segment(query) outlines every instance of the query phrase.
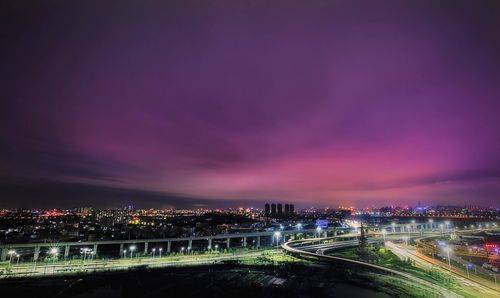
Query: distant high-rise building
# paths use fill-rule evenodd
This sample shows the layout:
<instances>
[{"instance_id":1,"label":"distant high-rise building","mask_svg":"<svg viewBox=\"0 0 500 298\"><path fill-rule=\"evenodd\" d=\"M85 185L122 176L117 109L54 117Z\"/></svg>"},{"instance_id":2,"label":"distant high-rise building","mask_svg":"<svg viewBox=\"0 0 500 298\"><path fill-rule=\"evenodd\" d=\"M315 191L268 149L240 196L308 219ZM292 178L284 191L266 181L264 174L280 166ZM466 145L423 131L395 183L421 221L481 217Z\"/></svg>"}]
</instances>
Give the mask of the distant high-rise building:
<instances>
[{"instance_id":1,"label":"distant high-rise building","mask_svg":"<svg viewBox=\"0 0 500 298\"><path fill-rule=\"evenodd\" d=\"M287 217L292 216L294 213L294 205L292 204L284 204L284 209L282 203L266 203L265 206L264 211L265 209L264 213L266 216Z\"/></svg>"},{"instance_id":2,"label":"distant high-rise building","mask_svg":"<svg viewBox=\"0 0 500 298\"><path fill-rule=\"evenodd\" d=\"M271 204L271 215L276 215L276 204L272 203L274 204Z\"/></svg>"}]
</instances>

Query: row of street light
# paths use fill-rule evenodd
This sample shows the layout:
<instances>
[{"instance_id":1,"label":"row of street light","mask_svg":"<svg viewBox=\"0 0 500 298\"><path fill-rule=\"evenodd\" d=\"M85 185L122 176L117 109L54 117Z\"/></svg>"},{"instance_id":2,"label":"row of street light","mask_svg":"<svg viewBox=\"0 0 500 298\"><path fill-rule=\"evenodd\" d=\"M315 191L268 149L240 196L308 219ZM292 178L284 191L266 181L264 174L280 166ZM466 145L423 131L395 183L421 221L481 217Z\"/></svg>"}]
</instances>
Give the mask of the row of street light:
<instances>
[{"instance_id":1,"label":"row of street light","mask_svg":"<svg viewBox=\"0 0 500 298\"><path fill-rule=\"evenodd\" d=\"M94 249L87 248L83 248L81 249L80 250L80 254L83 261L91 259L89 260L92 260L95 256L96 254L97 253L92 250Z\"/></svg>"},{"instance_id":2,"label":"row of street light","mask_svg":"<svg viewBox=\"0 0 500 298\"><path fill-rule=\"evenodd\" d=\"M135 245L131 246L130 246L128 250L123 250L122 253L123 258L127 258L127 253L129 253L130 258L133 258L136 247ZM158 255L161 259L163 251L163 248L154 248L151 250L151 254L154 258L156 256L156 252L158 251ZM189 253L193 251L191 246L187 247L181 247L178 251L182 254L185 252ZM217 245L217 243L214 247L214 250L218 251L219 245ZM211 245L206 248L210 251L212 250L212 249Z\"/></svg>"},{"instance_id":3,"label":"row of street light","mask_svg":"<svg viewBox=\"0 0 500 298\"><path fill-rule=\"evenodd\" d=\"M15 252L17 251L13 250L9 250L8 253L10 258L9 259L9 265L13 264L12 263L12 261L14 257L17 258L17 265L19 262L20 255Z\"/></svg>"},{"instance_id":4,"label":"row of street light","mask_svg":"<svg viewBox=\"0 0 500 298\"><path fill-rule=\"evenodd\" d=\"M491 225L488 223L487 222L484 226L484 228L489 229L491 227L495 228L497 227L497 223L492 223ZM471 229L475 229L476 227L476 226L472 224L472 225L468 226L470 227L464 226L464 229L470 228ZM477 227L478 229L482 229L483 227L483 225L482 224L478 224Z\"/></svg>"},{"instance_id":5,"label":"row of street light","mask_svg":"<svg viewBox=\"0 0 500 298\"><path fill-rule=\"evenodd\" d=\"M408 232L417 230L415 226L416 224L415 220L411 220L411 224L403 225L400 228L403 233L406 228L407 233ZM440 228L442 233L449 230L451 225L450 221L443 221L445 222L438 224L440 225L436 226ZM486 228L487 229L492 228L496 228L497 227L497 223L487 223L483 225L478 223L477 228L480 229ZM428 223L429 226L432 230L434 227L434 220L429 218ZM397 223L393 222L391 224L392 228L392 232L395 233L396 231L396 224ZM469 226L464 226L464 229L471 228L469 229L474 229L477 227L473 224ZM426 223L422 223L420 224L421 226L420 231L423 231L425 224ZM459 227L455 227L456 230Z\"/></svg>"},{"instance_id":6,"label":"row of street light","mask_svg":"<svg viewBox=\"0 0 500 298\"><path fill-rule=\"evenodd\" d=\"M279 248L279 245L282 234L281 231L285 230L283 225L280 225L280 231L275 231L274 233L274 237L272 237L276 239L276 248ZM303 227L301 223L297 223L295 226L298 231L302 230L302 226ZM316 229L316 233L318 234L318 238L321 237L320 234L322 229L318 226Z\"/></svg>"},{"instance_id":7,"label":"row of street light","mask_svg":"<svg viewBox=\"0 0 500 298\"><path fill-rule=\"evenodd\" d=\"M12 260L15 258L17 258L17 262L15 263L19 264L20 256L22 255L18 254L15 250L10 250L7 252L9 256L9 264L12 264ZM59 252L58 248L54 247L55 248L51 248L48 253L51 255L52 255L53 259L56 259L59 253Z\"/></svg>"},{"instance_id":8,"label":"row of street light","mask_svg":"<svg viewBox=\"0 0 500 298\"><path fill-rule=\"evenodd\" d=\"M85 260L87 256L88 255L93 257L95 254L92 249L88 248L84 248L80 249L80 255L81 253L83 259ZM56 247L54 247L49 249L48 254L53 257L52 258L54 262L58 257L59 255L59 249ZM10 256L9 263L12 263L12 260L14 257L17 258L17 263L19 263L20 254L19 254L14 250L10 250L9 249L8 254Z\"/></svg>"},{"instance_id":9,"label":"row of street light","mask_svg":"<svg viewBox=\"0 0 500 298\"><path fill-rule=\"evenodd\" d=\"M418 225L415 220L411 220L411 224L403 225L400 226L400 230L405 233L405 230L409 233L417 230L416 226ZM447 231L448 230L450 229L450 225L451 225L450 221L444 221L444 223L440 223L439 226L443 234L445 231L445 227ZM434 220L429 218L428 223L428 224L431 229L434 228ZM396 231L396 224L397 223L393 222L391 224L392 228L392 232L395 233ZM425 223L420 223L420 231L424 230Z\"/></svg>"}]
</instances>

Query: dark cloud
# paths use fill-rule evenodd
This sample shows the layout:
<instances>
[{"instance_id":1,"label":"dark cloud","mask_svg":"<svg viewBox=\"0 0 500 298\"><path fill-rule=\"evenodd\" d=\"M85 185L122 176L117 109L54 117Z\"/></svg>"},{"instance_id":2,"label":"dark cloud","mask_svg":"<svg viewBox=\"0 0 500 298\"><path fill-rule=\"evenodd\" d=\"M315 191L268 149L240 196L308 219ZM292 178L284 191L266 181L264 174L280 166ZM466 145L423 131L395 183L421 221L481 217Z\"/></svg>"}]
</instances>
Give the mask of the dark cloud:
<instances>
[{"instance_id":1,"label":"dark cloud","mask_svg":"<svg viewBox=\"0 0 500 298\"><path fill-rule=\"evenodd\" d=\"M228 207L232 207L239 206L242 202L238 200L218 200L192 197L176 194L158 192L135 189L104 186L76 183L72 183L42 180L37 181L20 179L3 180L0 184L0 196L1 208L21 208L25 207L48 208L68 208L86 206L109 208L123 207L129 205L133 205L142 208L192 208L203 207L207 208ZM254 204L256 202L244 201L245 204Z\"/></svg>"}]
</instances>

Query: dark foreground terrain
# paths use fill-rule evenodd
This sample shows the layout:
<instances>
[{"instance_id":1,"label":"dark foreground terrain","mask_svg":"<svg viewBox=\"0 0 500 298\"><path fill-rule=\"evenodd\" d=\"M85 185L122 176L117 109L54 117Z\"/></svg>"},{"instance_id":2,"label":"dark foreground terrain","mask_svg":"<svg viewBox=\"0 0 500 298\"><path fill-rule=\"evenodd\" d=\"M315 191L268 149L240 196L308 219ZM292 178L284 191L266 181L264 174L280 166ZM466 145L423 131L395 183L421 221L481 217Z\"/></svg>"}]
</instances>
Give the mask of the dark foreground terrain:
<instances>
[{"instance_id":1,"label":"dark foreground terrain","mask_svg":"<svg viewBox=\"0 0 500 298\"><path fill-rule=\"evenodd\" d=\"M96 297L122 297L126 298L149 297L251 297L259 298L268 297L384 297L399 295L394 292L381 292L375 289L369 282L347 276L327 267L312 267L300 265L295 265L283 267L265 266L245 266L234 264L223 264L214 266L203 266L187 268L172 268L157 270L138 270L121 273L105 274L95 274L69 278L64 277L28 279L24 280L0 280L0 292L3 297Z\"/></svg>"}]
</instances>

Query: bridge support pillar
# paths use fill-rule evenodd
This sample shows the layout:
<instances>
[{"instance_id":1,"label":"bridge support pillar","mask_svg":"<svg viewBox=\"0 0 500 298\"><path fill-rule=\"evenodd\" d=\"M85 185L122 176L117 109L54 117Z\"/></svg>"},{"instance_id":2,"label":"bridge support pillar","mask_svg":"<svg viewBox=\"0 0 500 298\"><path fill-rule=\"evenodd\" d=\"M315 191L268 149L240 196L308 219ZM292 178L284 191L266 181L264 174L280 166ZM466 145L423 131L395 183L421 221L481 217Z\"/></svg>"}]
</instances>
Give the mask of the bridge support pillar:
<instances>
[{"instance_id":1,"label":"bridge support pillar","mask_svg":"<svg viewBox=\"0 0 500 298\"><path fill-rule=\"evenodd\" d=\"M260 236L257 236L256 239L256 247L259 248L260 248L261 243L260 242Z\"/></svg>"},{"instance_id":2,"label":"bridge support pillar","mask_svg":"<svg viewBox=\"0 0 500 298\"><path fill-rule=\"evenodd\" d=\"M226 246L228 250L230 247L230 238L227 238L226 241Z\"/></svg>"},{"instance_id":3,"label":"bridge support pillar","mask_svg":"<svg viewBox=\"0 0 500 298\"><path fill-rule=\"evenodd\" d=\"M33 260L36 261L39 259L40 250L41 250L40 246L36 246L34 251Z\"/></svg>"},{"instance_id":4,"label":"bridge support pillar","mask_svg":"<svg viewBox=\"0 0 500 298\"><path fill-rule=\"evenodd\" d=\"M0 260L2 261L6 261L8 252L9 249L7 248L3 248L1 251L1 255Z\"/></svg>"},{"instance_id":5,"label":"bridge support pillar","mask_svg":"<svg viewBox=\"0 0 500 298\"><path fill-rule=\"evenodd\" d=\"M167 244L167 253L171 253L171 241L168 241Z\"/></svg>"},{"instance_id":6,"label":"bridge support pillar","mask_svg":"<svg viewBox=\"0 0 500 298\"><path fill-rule=\"evenodd\" d=\"M96 243L94 243L93 247L93 251L96 257L98 254L97 252L98 248L98 244Z\"/></svg>"},{"instance_id":7,"label":"bridge support pillar","mask_svg":"<svg viewBox=\"0 0 500 298\"><path fill-rule=\"evenodd\" d=\"M243 237L243 247L246 247L247 245L247 237Z\"/></svg>"},{"instance_id":8,"label":"bridge support pillar","mask_svg":"<svg viewBox=\"0 0 500 298\"><path fill-rule=\"evenodd\" d=\"M211 249L212 249L212 238L208 238L208 248Z\"/></svg>"},{"instance_id":9,"label":"bridge support pillar","mask_svg":"<svg viewBox=\"0 0 500 298\"><path fill-rule=\"evenodd\" d=\"M123 254L124 249L124 245L122 242L120 245L119 257L120 256Z\"/></svg>"},{"instance_id":10,"label":"bridge support pillar","mask_svg":"<svg viewBox=\"0 0 500 298\"><path fill-rule=\"evenodd\" d=\"M189 239L188 242L188 248L191 248L192 250L192 239Z\"/></svg>"},{"instance_id":11,"label":"bridge support pillar","mask_svg":"<svg viewBox=\"0 0 500 298\"><path fill-rule=\"evenodd\" d=\"M70 246L69 245L65 245L64 256L65 260L66 259L69 257Z\"/></svg>"},{"instance_id":12,"label":"bridge support pillar","mask_svg":"<svg viewBox=\"0 0 500 298\"><path fill-rule=\"evenodd\" d=\"M147 255L148 253L148 244L150 243L146 242L144 244L144 255Z\"/></svg>"}]
</instances>

